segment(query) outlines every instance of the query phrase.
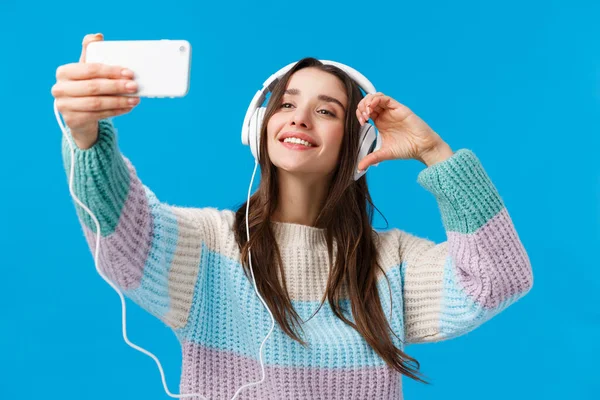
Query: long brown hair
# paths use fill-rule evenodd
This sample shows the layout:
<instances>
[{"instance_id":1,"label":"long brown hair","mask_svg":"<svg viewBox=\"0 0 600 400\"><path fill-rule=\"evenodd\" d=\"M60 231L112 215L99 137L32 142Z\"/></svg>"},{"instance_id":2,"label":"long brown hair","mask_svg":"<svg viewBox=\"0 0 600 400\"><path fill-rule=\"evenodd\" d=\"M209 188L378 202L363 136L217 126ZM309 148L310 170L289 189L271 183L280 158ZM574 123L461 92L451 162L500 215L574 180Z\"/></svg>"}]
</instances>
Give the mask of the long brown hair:
<instances>
[{"instance_id":1,"label":"long brown hair","mask_svg":"<svg viewBox=\"0 0 600 400\"><path fill-rule=\"evenodd\" d=\"M359 332L366 341L389 366L405 375L422 382L420 364L393 344L391 334L397 336L392 330L386 318L381 304L377 287L377 270L384 272L377 260L376 233L372 228L374 206L368 188L365 175L354 182L353 175L356 168L360 126L354 112L363 96L357 84L342 70L332 65L325 65L315 58L308 57L299 61L278 82L270 95L261 130L259 166L261 171L260 185L250 199L249 221L250 241L246 238L246 202L237 209L234 229L245 273L249 278L248 248L251 249L252 263L257 289L273 314L274 318L284 332L302 345L307 346L296 332L296 328L302 330L298 315L294 309L286 285L282 259L271 224L271 217L276 209L278 197L278 182L277 169L270 161L267 149L267 121L278 109L289 79L293 73L303 68L312 67L332 74L342 81L348 96L348 105L345 115L345 129L337 167L332 176L331 183L324 205L315 222L315 227L324 228L330 262L332 266L334 243L336 248L336 262L330 270L325 294L321 302L321 307L327 297L335 315ZM345 293L349 296L354 323L344 316L340 303Z\"/></svg>"}]
</instances>

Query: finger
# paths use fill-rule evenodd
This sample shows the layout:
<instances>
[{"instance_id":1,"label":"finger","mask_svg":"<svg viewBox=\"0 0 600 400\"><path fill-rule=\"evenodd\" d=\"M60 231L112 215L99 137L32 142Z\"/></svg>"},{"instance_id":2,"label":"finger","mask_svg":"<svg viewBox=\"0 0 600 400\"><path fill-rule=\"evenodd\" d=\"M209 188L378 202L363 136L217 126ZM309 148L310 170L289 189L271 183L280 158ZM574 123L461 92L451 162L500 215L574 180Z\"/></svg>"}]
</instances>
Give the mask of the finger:
<instances>
[{"instance_id":1,"label":"finger","mask_svg":"<svg viewBox=\"0 0 600 400\"><path fill-rule=\"evenodd\" d=\"M367 94L359 103L357 115L362 126L369 118L376 120L386 107L388 101L394 100L391 97L387 96L381 92Z\"/></svg>"},{"instance_id":2,"label":"finger","mask_svg":"<svg viewBox=\"0 0 600 400\"><path fill-rule=\"evenodd\" d=\"M368 94L358 103L356 112L357 118L362 126L368 120L367 109L367 104L370 100L373 95L372 94Z\"/></svg>"},{"instance_id":3,"label":"finger","mask_svg":"<svg viewBox=\"0 0 600 400\"><path fill-rule=\"evenodd\" d=\"M362 171L366 169L370 166L378 163L385 160L390 159L386 149L381 149L369 154L362 159L358 164L357 168Z\"/></svg>"},{"instance_id":4,"label":"finger","mask_svg":"<svg viewBox=\"0 0 600 400\"><path fill-rule=\"evenodd\" d=\"M369 114L368 112L368 117L375 121L377 120L380 114L380 112L375 110L372 110Z\"/></svg>"},{"instance_id":5,"label":"finger","mask_svg":"<svg viewBox=\"0 0 600 400\"><path fill-rule=\"evenodd\" d=\"M368 119L368 115L364 112L366 111L361 111L361 107L357 107L356 112L357 119L358 119L361 126L365 124Z\"/></svg>"},{"instance_id":6,"label":"finger","mask_svg":"<svg viewBox=\"0 0 600 400\"><path fill-rule=\"evenodd\" d=\"M375 121L376 121L379 116L384 110L385 109L378 104L377 103L374 107L372 103L371 105L367 106L367 113L369 117Z\"/></svg>"},{"instance_id":7,"label":"finger","mask_svg":"<svg viewBox=\"0 0 600 400\"><path fill-rule=\"evenodd\" d=\"M364 111L362 112L363 120L367 120L370 118L376 120L384 109L382 105L381 99L390 96L386 96L380 92L376 92L378 93L370 94L365 97L364 107Z\"/></svg>"},{"instance_id":8,"label":"finger","mask_svg":"<svg viewBox=\"0 0 600 400\"><path fill-rule=\"evenodd\" d=\"M124 94L128 93L132 94L137 91L137 84L135 81L123 79L113 79L97 78L99 79L84 80L76 80L58 81L52 88L52 93L54 97L79 97L99 95L103 95Z\"/></svg>"},{"instance_id":9,"label":"finger","mask_svg":"<svg viewBox=\"0 0 600 400\"><path fill-rule=\"evenodd\" d=\"M367 104L367 108L368 110L377 109L379 113L380 112L385 108L386 108L386 99L392 99L388 96L386 96L382 93L376 93Z\"/></svg>"},{"instance_id":10,"label":"finger","mask_svg":"<svg viewBox=\"0 0 600 400\"><path fill-rule=\"evenodd\" d=\"M365 106L366 111L362 112L362 121L367 121L370 117L374 121L376 121L380 114L385 109L381 105L381 98L385 96L381 93L371 94L370 99L366 99Z\"/></svg>"},{"instance_id":11,"label":"finger","mask_svg":"<svg viewBox=\"0 0 600 400\"><path fill-rule=\"evenodd\" d=\"M62 65L56 70L56 80L80 80L100 78L117 79L131 79L133 76L133 72L123 67L98 63L72 63L68 64Z\"/></svg>"},{"instance_id":12,"label":"finger","mask_svg":"<svg viewBox=\"0 0 600 400\"><path fill-rule=\"evenodd\" d=\"M366 104L365 102L368 95L368 93L366 96L361 99L357 105L357 107L356 109L357 115L361 115L363 111L365 111L366 110L365 105Z\"/></svg>"},{"instance_id":13,"label":"finger","mask_svg":"<svg viewBox=\"0 0 600 400\"><path fill-rule=\"evenodd\" d=\"M367 105L371 100L373 96L373 94L367 94L360 102L358 107L361 113L362 115L362 113L367 111Z\"/></svg>"},{"instance_id":14,"label":"finger","mask_svg":"<svg viewBox=\"0 0 600 400\"><path fill-rule=\"evenodd\" d=\"M90 97L66 97L57 99L57 107L62 114L66 111L71 112L98 112L123 108L128 108L139 104L139 97L119 96L92 96Z\"/></svg>"},{"instance_id":15,"label":"finger","mask_svg":"<svg viewBox=\"0 0 600 400\"><path fill-rule=\"evenodd\" d=\"M357 117L361 123L361 126L369 120L369 118L373 120L374 121L376 121L380 114L380 112L375 110L372 110L361 113L357 110Z\"/></svg>"},{"instance_id":16,"label":"finger","mask_svg":"<svg viewBox=\"0 0 600 400\"><path fill-rule=\"evenodd\" d=\"M356 110L356 116L358 120L360 125L362 126L364 124L362 114L358 107Z\"/></svg>"},{"instance_id":17,"label":"finger","mask_svg":"<svg viewBox=\"0 0 600 400\"><path fill-rule=\"evenodd\" d=\"M384 109L390 109L407 108L391 97L386 95L382 93L378 93L374 97L369 106L373 107L378 106Z\"/></svg>"},{"instance_id":18,"label":"finger","mask_svg":"<svg viewBox=\"0 0 600 400\"><path fill-rule=\"evenodd\" d=\"M103 40L103 36L100 32L96 34L89 34L85 36L82 42L82 50L79 61L80 63L84 63L86 59L86 55L87 45L92 42L97 41L101 41Z\"/></svg>"}]
</instances>

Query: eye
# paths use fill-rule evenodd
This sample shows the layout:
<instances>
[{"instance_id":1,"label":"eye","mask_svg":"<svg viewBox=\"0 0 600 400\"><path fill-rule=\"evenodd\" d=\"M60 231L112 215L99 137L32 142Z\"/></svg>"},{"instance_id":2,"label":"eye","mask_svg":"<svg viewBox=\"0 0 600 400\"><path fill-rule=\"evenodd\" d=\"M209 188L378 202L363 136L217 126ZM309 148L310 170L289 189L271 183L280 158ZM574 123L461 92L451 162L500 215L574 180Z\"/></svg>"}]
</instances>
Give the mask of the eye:
<instances>
[{"instance_id":1,"label":"eye","mask_svg":"<svg viewBox=\"0 0 600 400\"><path fill-rule=\"evenodd\" d=\"M330 111L323 109L318 111L323 111L327 114L331 115L331 116L335 117L335 114Z\"/></svg>"},{"instance_id":2,"label":"eye","mask_svg":"<svg viewBox=\"0 0 600 400\"><path fill-rule=\"evenodd\" d=\"M322 109L317 112L324 112L324 115L330 115L333 117L337 116L332 112L328 110L324 109ZM294 106L290 103L282 103L280 107L281 108L289 108Z\"/></svg>"}]
</instances>

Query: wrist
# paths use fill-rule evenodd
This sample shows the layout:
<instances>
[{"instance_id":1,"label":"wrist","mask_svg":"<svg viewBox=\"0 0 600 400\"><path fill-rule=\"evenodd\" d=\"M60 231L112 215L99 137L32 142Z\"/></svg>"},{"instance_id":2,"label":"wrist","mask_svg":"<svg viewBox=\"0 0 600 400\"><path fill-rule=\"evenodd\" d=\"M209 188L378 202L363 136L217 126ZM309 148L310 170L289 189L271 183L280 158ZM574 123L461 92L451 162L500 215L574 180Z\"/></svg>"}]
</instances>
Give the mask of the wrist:
<instances>
[{"instance_id":1,"label":"wrist","mask_svg":"<svg viewBox=\"0 0 600 400\"><path fill-rule=\"evenodd\" d=\"M433 165L444 161L450 158L454 154L451 148L446 142L443 142L422 153L420 157L419 156L419 161L423 162L428 168Z\"/></svg>"},{"instance_id":2,"label":"wrist","mask_svg":"<svg viewBox=\"0 0 600 400\"><path fill-rule=\"evenodd\" d=\"M70 129L71 135L77 147L82 150L86 150L94 146L97 141L99 136L98 133L99 125L97 121L96 121L89 126L84 127L75 129Z\"/></svg>"}]
</instances>

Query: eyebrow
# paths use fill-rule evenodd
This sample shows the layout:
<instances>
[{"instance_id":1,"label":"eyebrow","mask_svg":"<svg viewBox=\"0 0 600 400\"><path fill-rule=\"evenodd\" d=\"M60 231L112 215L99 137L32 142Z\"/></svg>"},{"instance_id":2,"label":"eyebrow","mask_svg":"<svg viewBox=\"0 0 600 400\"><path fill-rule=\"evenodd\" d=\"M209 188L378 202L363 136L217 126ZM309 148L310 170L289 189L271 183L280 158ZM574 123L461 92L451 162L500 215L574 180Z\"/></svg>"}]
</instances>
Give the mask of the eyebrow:
<instances>
[{"instance_id":1,"label":"eyebrow","mask_svg":"<svg viewBox=\"0 0 600 400\"><path fill-rule=\"evenodd\" d=\"M319 94L318 99L323 101L337 103L345 112L345 108L341 102L335 98L327 95ZM293 89L288 89L283 93L290 95L298 95L301 93L299 89L291 88Z\"/></svg>"}]
</instances>

